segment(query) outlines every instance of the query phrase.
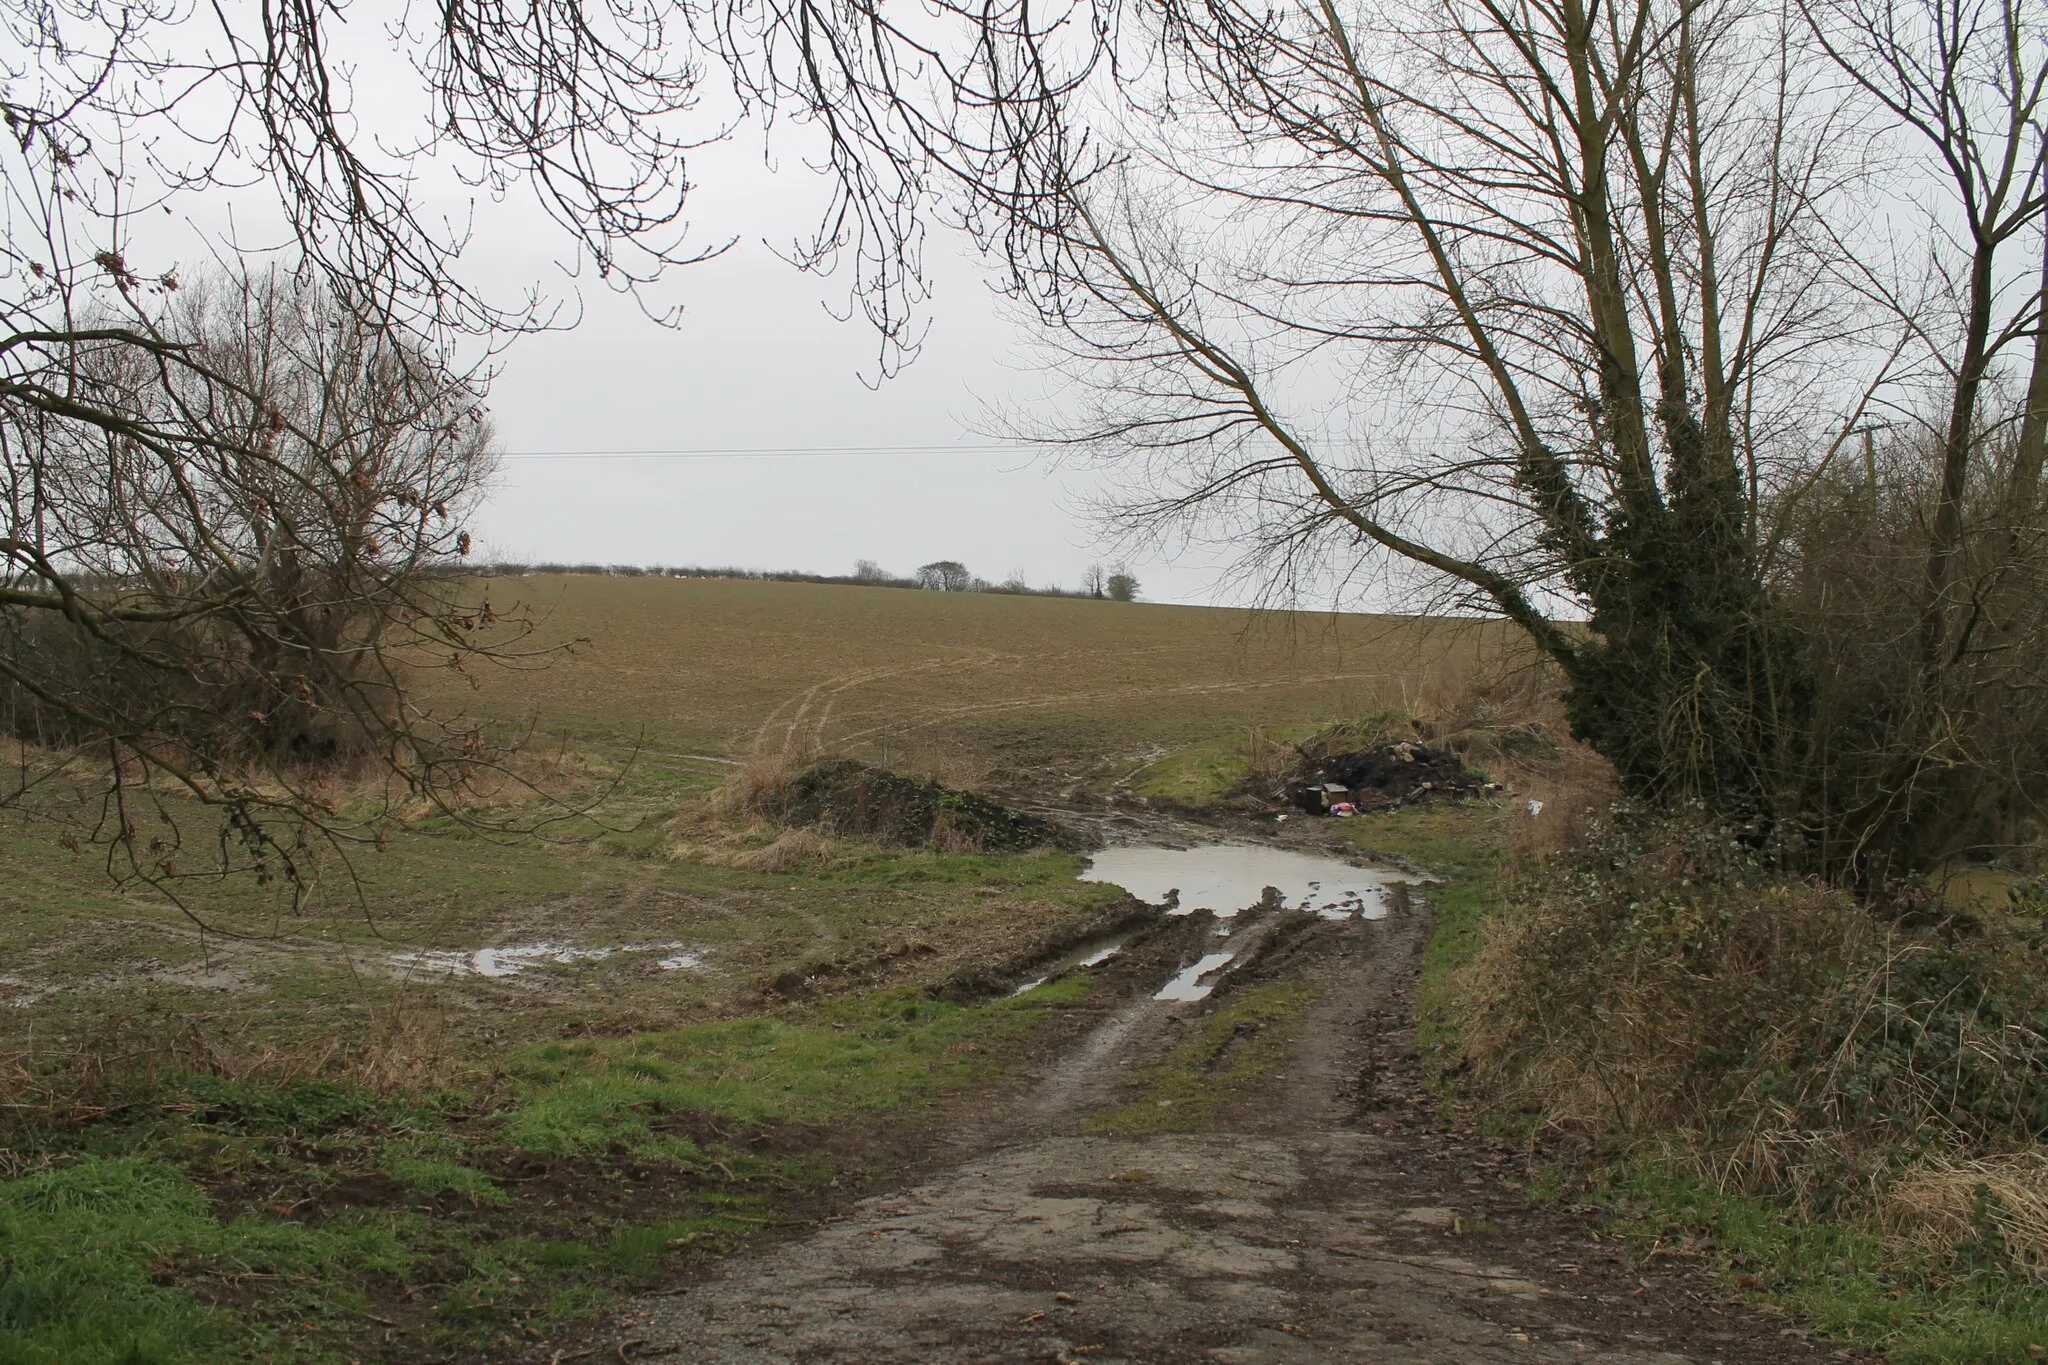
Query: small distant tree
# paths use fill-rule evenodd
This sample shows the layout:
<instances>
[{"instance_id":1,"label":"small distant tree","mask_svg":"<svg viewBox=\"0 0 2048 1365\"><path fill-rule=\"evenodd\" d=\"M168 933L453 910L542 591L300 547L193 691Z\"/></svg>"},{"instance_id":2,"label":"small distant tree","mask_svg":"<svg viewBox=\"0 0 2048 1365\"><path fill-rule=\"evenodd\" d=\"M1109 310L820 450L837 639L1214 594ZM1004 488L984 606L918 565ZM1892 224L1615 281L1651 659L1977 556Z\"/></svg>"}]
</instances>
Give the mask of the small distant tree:
<instances>
[{"instance_id":1,"label":"small distant tree","mask_svg":"<svg viewBox=\"0 0 2048 1365\"><path fill-rule=\"evenodd\" d=\"M861 559L856 562L853 576L856 581L865 584L878 584L887 583L891 576L879 563L871 559Z\"/></svg>"},{"instance_id":2,"label":"small distant tree","mask_svg":"<svg viewBox=\"0 0 2048 1365\"><path fill-rule=\"evenodd\" d=\"M939 560L920 566L916 574L920 588L935 591L960 592L970 590L974 581L973 576L963 563L951 560Z\"/></svg>"},{"instance_id":3,"label":"small distant tree","mask_svg":"<svg viewBox=\"0 0 2048 1365\"><path fill-rule=\"evenodd\" d=\"M1112 600L1122 602L1131 602L1137 599L1140 589L1139 580L1125 569L1120 568L1108 576L1106 583L1106 594Z\"/></svg>"},{"instance_id":4,"label":"small distant tree","mask_svg":"<svg viewBox=\"0 0 2048 1365\"><path fill-rule=\"evenodd\" d=\"M1014 594L1027 594L1031 591L1025 570L1020 567L1012 570L999 586L1001 591Z\"/></svg>"},{"instance_id":5,"label":"small distant tree","mask_svg":"<svg viewBox=\"0 0 2048 1365\"><path fill-rule=\"evenodd\" d=\"M1093 598L1101 599L1107 596L1107 575L1102 565L1092 563L1084 573L1082 588L1083 595Z\"/></svg>"}]
</instances>

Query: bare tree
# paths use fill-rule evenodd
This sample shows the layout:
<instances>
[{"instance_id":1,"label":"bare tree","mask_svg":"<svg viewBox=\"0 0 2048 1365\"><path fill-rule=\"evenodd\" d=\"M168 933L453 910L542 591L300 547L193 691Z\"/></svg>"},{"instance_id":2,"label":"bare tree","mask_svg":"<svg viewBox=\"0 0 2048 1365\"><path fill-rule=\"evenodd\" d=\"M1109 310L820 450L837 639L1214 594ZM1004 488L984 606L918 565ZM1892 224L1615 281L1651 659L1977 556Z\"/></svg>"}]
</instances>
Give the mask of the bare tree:
<instances>
[{"instance_id":1,"label":"bare tree","mask_svg":"<svg viewBox=\"0 0 2048 1365\"><path fill-rule=\"evenodd\" d=\"M324 466L279 458L283 445L321 452L340 439L322 416L271 401L272 371L248 374L177 305L184 277L164 222L232 221L196 248L239 273L250 241L319 300L372 370L412 388L394 402L431 427L440 391L479 411L488 358L512 335L574 318L533 293L501 298L467 288L455 268L469 225L431 197L439 186L530 190L609 286L636 290L722 246L693 242L681 227L690 149L755 114L800 113L837 186L817 229L790 254L808 268L850 265L848 287L878 331L884 372L914 352L930 133L870 124L903 96L921 46L881 14L746 0L682 7L659 0L530 8L463 5L369 16L358 3L103 6L92 0L0 7L10 57L0 136L0 478L12 500L0 552L10 703L21 728L69 735L71 771L92 749L76 737L95 734L109 780L122 780L134 757L243 821L272 797L303 819L325 819L313 794L267 770L289 706L205 707L177 688L178 742L141 710L110 709L77 688L110 650L130 667L191 675L256 670L301 651L267 691L283 697L315 663L350 677L342 695L389 730L381 751L407 786L456 772L403 732L402 670L379 662L392 640L446 644L444 659L474 660L477 615L452 591L439 605L392 606L391 556L433 561L466 543L439 496L358 467L366 503L353 532ZM324 624L397 615L405 629L323 640L302 607ZM394 506L432 522L430 544L398 535ZM293 575L324 584L299 603ZM294 355L318 374L331 356Z\"/></svg>"},{"instance_id":2,"label":"bare tree","mask_svg":"<svg viewBox=\"0 0 2048 1365\"><path fill-rule=\"evenodd\" d=\"M745 4L679 8L657 0L530 9L464 5L370 16L357 3L104 6L88 0L0 7L11 56L0 104L0 482L9 500L0 538L0 663L20 750L16 801L53 773L97 768L113 801L163 778L222 811L238 836L220 847L290 864L298 835L271 819L335 826L334 814L289 765L333 742L380 756L401 788L442 795L482 758L483 732L436 735L404 698L403 679L428 661L466 667L482 659L495 613L482 597L442 576L467 553L460 509L486 465L482 399L489 358L510 336L574 318L525 290L502 298L468 289L455 269L469 226L431 196L437 184L531 191L609 286L636 289L714 251L681 231L688 150L750 111L729 101L702 112L706 52L779 59L778 14ZM850 245L853 289L880 330L884 370L915 347L916 227L870 179L832 207L802 261L822 269ZM219 286L194 305L165 223L227 220L196 249L255 282ZM193 864L136 843L140 823L117 811L94 826L141 871Z\"/></svg>"},{"instance_id":3,"label":"bare tree","mask_svg":"<svg viewBox=\"0 0 2048 1365\"><path fill-rule=\"evenodd\" d=\"M209 278L179 292L161 322L146 329L119 318L76 329L43 407L5 413L0 442L6 453L0 594L0 712L26 748L0 801L48 812L43 789L65 778L99 784L100 800L85 807L88 830L108 844L118 871L165 879L252 863L298 883L309 834L376 836L377 809L343 819L320 791L333 766L373 760L407 798L451 799L496 752L479 726L430 718L405 699L407 676L429 668L463 668L515 649L520 627L497 620L486 595L448 574L471 550L465 521L493 467L492 432L475 390L325 289L270 273L253 279ZM219 810L235 839L188 841L169 795Z\"/></svg>"},{"instance_id":4,"label":"bare tree","mask_svg":"<svg viewBox=\"0 0 2048 1365\"><path fill-rule=\"evenodd\" d=\"M1102 564L1091 564L1084 573L1081 590L1084 596L1100 599L1107 596L1107 576Z\"/></svg>"},{"instance_id":5,"label":"bare tree","mask_svg":"<svg viewBox=\"0 0 2048 1365\"><path fill-rule=\"evenodd\" d=\"M1838 482L1858 431L1897 413L1930 419L1943 431L1923 548L1917 656L1934 668L1982 617L1962 579L1969 466L1991 459L1977 405L2002 357L2043 329L2039 286L1996 264L2005 243L2040 249L2042 11L1997 0L1920 0L1800 13L1723 0L1635 0L1620 6L1417 0L1369 9L1322 0L1274 8L1231 0L1159 0L1091 16L1037 11L1038 29L982 27L975 67L955 66L953 90L977 89L987 116L949 125L945 152L969 221L1009 267L1009 284L1095 399L1077 421L1027 427L1056 448L1098 452L1121 469L1117 522L1131 535L1220 534L1273 584L1387 571L1448 607L1505 615L1563 669L1573 725L1645 796L1694 799L1829 866L1862 865L1876 840L1940 857L1906 815L1836 791L1831 766L1845 751L1815 730L1844 655L1817 650L1813 620L1785 596L1802 550L1790 532L1811 494ZM1851 708L1868 771L1939 766L1927 725L1968 709L1942 703L1904 719L1875 699ZM1910 133L1941 149L1952 204L1916 219L1912 200L1944 192L1905 146ZM2025 485L2041 440L2029 417L2006 463ZM2004 790L2038 802L2039 777Z\"/></svg>"},{"instance_id":6,"label":"bare tree","mask_svg":"<svg viewBox=\"0 0 2048 1365\"><path fill-rule=\"evenodd\" d=\"M1982 397L2002 354L2031 335L2036 338L2035 375L2041 374L2041 288L2048 285L2048 122L2048 19L2015 0L1849 0L1806 7L1813 32L1846 79L1890 117L1897 134L1932 160L1932 178L1949 190L1928 224L1940 290L1932 303L1891 299L1909 325L1928 334L1927 351L1945 381L1926 413L1939 423L1939 481L1934 496L1926 569L1927 586L1920 645L1923 666L1938 671L1955 646L1964 503L1971 471L1983 447ZM2016 245L2041 262L2042 276L2027 269L2016 282L2009 261ZM2023 483L2038 483L2038 456L2030 449L2013 473ZM2039 401L2039 384L2031 383L2030 407Z\"/></svg>"},{"instance_id":7,"label":"bare tree","mask_svg":"<svg viewBox=\"0 0 2048 1365\"><path fill-rule=\"evenodd\" d=\"M1780 477L1789 441L1827 443L1840 399L1883 372L1882 339L1824 289L1834 262L1820 223L1847 177L1828 122L1807 117L1818 65L1787 55L1789 33L1725 3L1503 9L1479 0L1433 0L1368 16L1325 1L1276 11L1215 0L1147 8L1125 41L1158 43L1158 64L1122 89L1118 156L1076 140L1044 152L1024 193L992 198L1017 228L1009 254L1015 288L1033 303L1102 400L1086 425L1055 437L1135 455L1154 493L1123 508L1128 525L1222 516L1279 573L1333 547L1394 555L1520 625L1567 670L1574 722L1642 791L1697 793L1765 819L1802 721L1800 661L1770 613L1756 542L1762 486ZM1817 340L1843 336L1821 369ZM1560 622L1576 607L1591 629Z\"/></svg>"},{"instance_id":8,"label":"bare tree","mask_svg":"<svg viewBox=\"0 0 2048 1365\"><path fill-rule=\"evenodd\" d=\"M62 0L0 7L10 58L0 106L0 495L0 703L18 745L4 801L50 814L57 782L100 793L66 837L101 839L116 871L165 879L253 863L300 886L315 835L377 837L375 813L344 818L306 766L323 755L379 759L399 795L450 801L491 754L483 730L435 723L406 700L404 679L424 666L466 667L505 642L488 599L445 576L470 548L462 520L490 463L479 361L506 335L549 323L551 308L529 297L494 301L462 287L452 266L467 234L459 216L421 208L426 173L436 169L489 190L523 178L602 270L619 282L643 281L698 253L669 235L684 192L683 140L672 120L695 97L700 73L688 57L669 58L661 12L636 4L517 13L455 5L386 33L392 56L414 79L387 82L394 99L358 100L345 57L350 5L119 6ZM194 290L165 236L181 207L218 222L232 203L239 227L202 244L226 277ZM241 257L248 240L270 243L277 276ZM225 822L203 837L191 828L194 800ZM376 121L414 93L410 124Z\"/></svg>"},{"instance_id":9,"label":"bare tree","mask_svg":"<svg viewBox=\"0 0 2048 1365\"><path fill-rule=\"evenodd\" d=\"M1854 479L1828 467L1780 506L1788 598L1819 657L1814 774L1825 776L1855 859L1920 861L2030 838L2041 817L2048 737L2048 533L2038 500L2044 426L2048 428L2048 145L2048 18L2036 7L1982 0L1814 0L1802 13L1869 127L1882 129L1899 180L1914 187L1912 207L1897 214L1919 259L1890 275L1862 266L1853 282L1895 320L1914 365L1901 383L1874 394L1885 448L1866 434L1865 471Z\"/></svg>"}]
</instances>

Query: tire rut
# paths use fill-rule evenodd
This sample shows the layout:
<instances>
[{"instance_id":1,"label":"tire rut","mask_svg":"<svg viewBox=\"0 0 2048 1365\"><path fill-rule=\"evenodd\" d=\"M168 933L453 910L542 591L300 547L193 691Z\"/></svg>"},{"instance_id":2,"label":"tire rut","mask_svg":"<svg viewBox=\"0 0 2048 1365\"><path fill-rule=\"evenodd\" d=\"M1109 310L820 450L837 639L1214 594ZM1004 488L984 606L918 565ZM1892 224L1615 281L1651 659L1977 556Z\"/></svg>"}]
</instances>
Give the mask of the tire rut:
<instances>
[{"instance_id":1,"label":"tire rut","mask_svg":"<svg viewBox=\"0 0 2048 1365\"><path fill-rule=\"evenodd\" d=\"M619 1322L613 1343L638 1359L671 1359L699 1365L884 1365L974 1361L1116 1365L1594 1361L1612 1365L1706 1365L1819 1359L1819 1351L1778 1322L1732 1304L1701 1274L1632 1262L1584 1220L1529 1204L1508 1185L1514 1155L1444 1131L1420 1082L1412 1028L1413 992L1431 914L1413 897L1382 921L1349 920L1273 937L1274 949L1247 974L1295 973L1317 989L1290 1063L1220 1125L1204 1131L1115 1138L1085 1131L1090 1115L1130 1094L1122 1062L1150 1056L1177 1017L1195 1017L1215 1003L1133 999L1105 1020L1008 1113L958 1129L951 1139L980 1153L897 1191L868 1198L808 1236L726 1262L701 1283L641 1301Z\"/></svg>"}]
</instances>

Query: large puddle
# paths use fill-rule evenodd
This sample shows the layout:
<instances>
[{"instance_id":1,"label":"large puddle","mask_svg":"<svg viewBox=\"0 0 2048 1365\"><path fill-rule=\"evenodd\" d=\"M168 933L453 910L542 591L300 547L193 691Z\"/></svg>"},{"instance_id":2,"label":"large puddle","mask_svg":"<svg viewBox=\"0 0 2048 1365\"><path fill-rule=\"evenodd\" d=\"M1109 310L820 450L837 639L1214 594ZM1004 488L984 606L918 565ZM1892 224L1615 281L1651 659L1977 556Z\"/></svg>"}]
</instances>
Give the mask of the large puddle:
<instances>
[{"instance_id":1,"label":"large puddle","mask_svg":"<svg viewBox=\"0 0 2048 1365\"><path fill-rule=\"evenodd\" d=\"M1170 903L1169 913L1185 915L1204 909L1223 919L1262 905L1268 887L1277 890L1280 907L1313 912L1326 918L1382 918L1387 912L1387 888L1408 878L1394 871L1353 866L1337 859L1260 845L1221 844L1182 849L1138 846L1106 849L1092 859L1080 879L1115 884L1150 904Z\"/></svg>"}]
</instances>

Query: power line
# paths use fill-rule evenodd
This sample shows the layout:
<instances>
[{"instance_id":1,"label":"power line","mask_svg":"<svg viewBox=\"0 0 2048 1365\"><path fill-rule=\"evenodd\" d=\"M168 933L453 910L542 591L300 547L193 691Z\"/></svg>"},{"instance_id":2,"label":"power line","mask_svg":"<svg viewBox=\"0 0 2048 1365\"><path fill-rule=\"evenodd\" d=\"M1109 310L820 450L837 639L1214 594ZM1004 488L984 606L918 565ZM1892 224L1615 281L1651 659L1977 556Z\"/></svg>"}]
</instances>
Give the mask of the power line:
<instances>
[{"instance_id":1,"label":"power line","mask_svg":"<svg viewBox=\"0 0 2048 1365\"><path fill-rule=\"evenodd\" d=\"M652 459L731 458L770 458L816 456L843 457L905 455L960 454L1027 451L1034 448L1020 443L984 443L980 444L856 446L798 446L743 448L602 449L518 451L504 452L503 459L588 459L611 458Z\"/></svg>"}]
</instances>

